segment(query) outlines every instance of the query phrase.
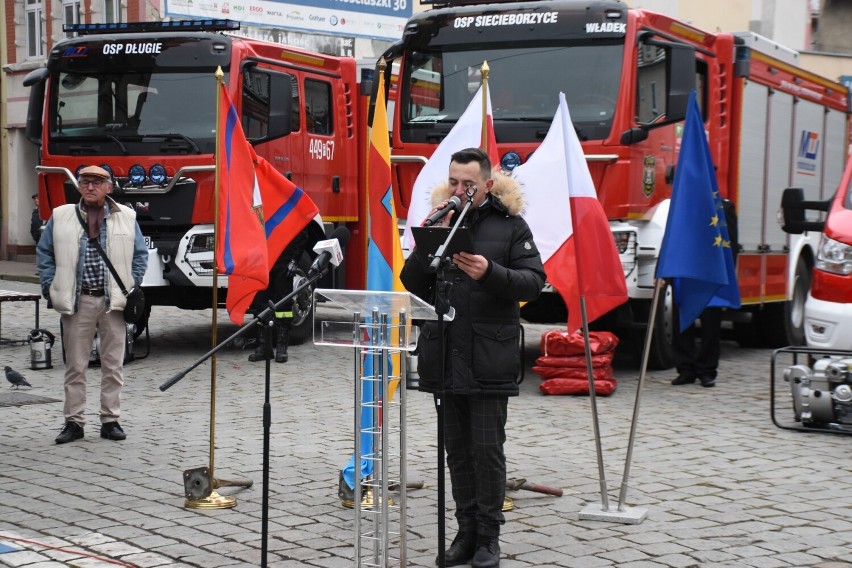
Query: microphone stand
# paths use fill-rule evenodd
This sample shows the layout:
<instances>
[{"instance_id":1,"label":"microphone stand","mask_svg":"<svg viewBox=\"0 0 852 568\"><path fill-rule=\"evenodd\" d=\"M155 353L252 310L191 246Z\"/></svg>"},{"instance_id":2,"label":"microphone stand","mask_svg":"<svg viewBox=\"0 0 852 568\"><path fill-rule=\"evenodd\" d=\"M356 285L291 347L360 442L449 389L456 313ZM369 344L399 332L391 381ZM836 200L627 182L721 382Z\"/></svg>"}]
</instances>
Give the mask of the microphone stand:
<instances>
[{"instance_id":1,"label":"microphone stand","mask_svg":"<svg viewBox=\"0 0 852 568\"><path fill-rule=\"evenodd\" d=\"M436 288L435 311L437 316L439 345L441 345L440 365L442 380L438 391L435 395L435 402L437 414L437 452L438 456L437 469L437 506L438 510L437 543L438 547L437 562L438 568L445 568L446 564L445 557L445 526L446 522L445 497L445 409L443 403L445 399L446 363L445 324L443 318L449 311L450 307L448 296L452 284L444 280L444 266L452 260L443 256L471 206L477 188L474 186L466 191L468 200L443 244L438 247L430 264L429 271L436 272Z\"/></svg>"},{"instance_id":2,"label":"microphone stand","mask_svg":"<svg viewBox=\"0 0 852 568\"><path fill-rule=\"evenodd\" d=\"M253 319L205 354L183 371L178 373L158 388L163 392L184 378L187 374L220 350L245 333L256 325L261 325L268 320L265 332L267 345L272 347L272 332L274 313L288 301L294 299L301 291L320 280L329 269L329 264L324 268L309 276L296 287L293 291L274 303L270 300L268 306ZM270 400L271 376L271 358L268 354L265 361L265 375L263 417L262 525L261 567L267 567L268 537L269 484L270 454L271 405Z\"/></svg>"},{"instance_id":3,"label":"microphone stand","mask_svg":"<svg viewBox=\"0 0 852 568\"><path fill-rule=\"evenodd\" d=\"M441 265L444 261L445 252L452 240L457 230L462 224L463 220L471 206L472 202L472 198L475 193L476 189L474 186L473 193L469 193L467 202L464 206L459 216L444 242L436 250L433 258L430 264L429 270L433 272L438 272ZM446 260L451 262L450 259L446 259Z\"/></svg>"}]
</instances>

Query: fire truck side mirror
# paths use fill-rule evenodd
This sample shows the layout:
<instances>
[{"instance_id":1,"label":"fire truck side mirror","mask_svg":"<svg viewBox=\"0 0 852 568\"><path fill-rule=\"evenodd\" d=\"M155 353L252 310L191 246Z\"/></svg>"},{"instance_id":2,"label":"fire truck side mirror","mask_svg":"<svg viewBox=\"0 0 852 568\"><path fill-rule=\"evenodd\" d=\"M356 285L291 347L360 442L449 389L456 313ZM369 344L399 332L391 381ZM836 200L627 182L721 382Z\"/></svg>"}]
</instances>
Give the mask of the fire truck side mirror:
<instances>
[{"instance_id":1,"label":"fire truck side mirror","mask_svg":"<svg viewBox=\"0 0 852 568\"><path fill-rule=\"evenodd\" d=\"M26 76L23 83L24 87L31 87L28 108L26 124L26 136L33 143L37 145L41 145L42 135L42 118L44 106L44 98L46 87L46 83L49 73L47 68L41 68L33 71Z\"/></svg>"},{"instance_id":2,"label":"fire truck side mirror","mask_svg":"<svg viewBox=\"0 0 852 568\"><path fill-rule=\"evenodd\" d=\"M824 229L825 221L806 221L806 211L828 211L831 204L831 199L823 201L805 201L803 188L786 188L782 194L781 206L782 214L782 230L790 234L800 234L806 231L815 231L820 232Z\"/></svg>"},{"instance_id":3,"label":"fire truck side mirror","mask_svg":"<svg viewBox=\"0 0 852 568\"><path fill-rule=\"evenodd\" d=\"M270 73L270 105L269 128L266 139L273 139L285 136L291 134L292 90L292 78L289 74L274 73Z\"/></svg>"},{"instance_id":4,"label":"fire truck side mirror","mask_svg":"<svg viewBox=\"0 0 852 568\"><path fill-rule=\"evenodd\" d=\"M683 44L672 43L667 46L667 75L668 85L666 107L666 122L679 122L685 118L690 94L695 88L696 67L694 47Z\"/></svg>"},{"instance_id":5,"label":"fire truck side mirror","mask_svg":"<svg viewBox=\"0 0 852 568\"><path fill-rule=\"evenodd\" d=\"M641 142L648 138L648 130L641 128L632 128L623 132L620 138L620 143L624 145L629 145Z\"/></svg>"},{"instance_id":6,"label":"fire truck side mirror","mask_svg":"<svg viewBox=\"0 0 852 568\"><path fill-rule=\"evenodd\" d=\"M243 88L244 105L251 104L249 100L252 96L268 101L267 129L263 136L249 140L251 144L256 144L287 136L292 132L291 120L293 109L293 88L294 80L291 75L284 73L272 72L252 66L247 66L243 71L246 75L244 82L252 86L251 90Z\"/></svg>"},{"instance_id":7,"label":"fire truck side mirror","mask_svg":"<svg viewBox=\"0 0 852 568\"><path fill-rule=\"evenodd\" d=\"M645 72L639 74L639 89L649 91L647 97L649 101L644 104L649 108L637 108L637 120L644 129L652 129L684 120L690 94L695 87L696 73L695 48L690 45L657 39L650 31L640 36L640 56L637 63ZM658 77L655 70L664 65L665 80L664 91L664 108L657 96L652 95L662 84L662 77Z\"/></svg>"}]
</instances>

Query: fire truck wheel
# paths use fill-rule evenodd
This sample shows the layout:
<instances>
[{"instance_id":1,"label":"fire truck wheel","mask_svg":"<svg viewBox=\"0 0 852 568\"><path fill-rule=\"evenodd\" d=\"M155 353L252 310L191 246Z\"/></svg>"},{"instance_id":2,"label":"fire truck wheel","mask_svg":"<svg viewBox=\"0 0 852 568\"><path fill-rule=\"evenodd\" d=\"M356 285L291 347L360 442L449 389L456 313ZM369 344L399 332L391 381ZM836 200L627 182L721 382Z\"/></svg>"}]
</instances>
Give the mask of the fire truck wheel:
<instances>
[{"instance_id":1,"label":"fire truck wheel","mask_svg":"<svg viewBox=\"0 0 852 568\"><path fill-rule=\"evenodd\" d=\"M299 345L305 342L313 334L313 307L312 302L314 285L307 287L296 296L292 307L293 319L289 335L289 339L288 343L291 345ZM310 258L304 255L300 262L300 268L294 275L293 288L297 288L306 277L306 272L310 265Z\"/></svg>"},{"instance_id":2,"label":"fire truck wheel","mask_svg":"<svg viewBox=\"0 0 852 568\"><path fill-rule=\"evenodd\" d=\"M804 312L805 304L810 287L811 279L810 270L804 258L799 258L797 262L791 299L786 302L767 305L760 317L760 328L762 333L766 338L767 347L799 346L805 344Z\"/></svg>"},{"instance_id":3,"label":"fire truck wheel","mask_svg":"<svg viewBox=\"0 0 852 568\"><path fill-rule=\"evenodd\" d=\"M674 320L673 315L674 311L672 287L666 282L661 290L657 306L649 355L648 365L650 369L659 370L672 368L675 364L674 352L672 343ZM640 349L644 349L644 339L638 343Z\"/></svg>"}]
</instances>

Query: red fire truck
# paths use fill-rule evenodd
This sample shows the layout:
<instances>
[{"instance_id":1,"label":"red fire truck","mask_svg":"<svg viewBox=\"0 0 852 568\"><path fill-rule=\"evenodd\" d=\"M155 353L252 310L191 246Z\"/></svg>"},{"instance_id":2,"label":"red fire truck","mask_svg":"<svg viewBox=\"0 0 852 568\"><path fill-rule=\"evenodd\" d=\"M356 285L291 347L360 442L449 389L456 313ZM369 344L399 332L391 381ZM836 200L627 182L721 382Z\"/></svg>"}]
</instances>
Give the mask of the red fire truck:
<instances>
[{"instance_id":1,"label":"red fire truck","mask_svg":"<svg viewBox=\"0 0 852 568\"><path fill-rule=\"evenodd\" d=\"M397 60L399 75L392 139L398 208L404 216L419 165L399 161L405 156L429 156L466 107L479 84L479 67L487 59L495 131L504 169L509 170L526 160L546 134L558 103L558 92L564 92L603 207L610 221L628 284L630 301L605 321L606 327L644 332L649 314L655 269L665 225L687 98L691 89L697 89L722 196L736 204L740 250L737 269L744 309L730 314L739 341L751 344L783 345L803 343L803 308L815 256L813 247L784 233L776 219L784 187L802 187L808 199L827 198L840 181L848 140L848 92L842 85L797 67L798 54L751 33L708 33L682 21L647 11L630 9L619 1L550 0L483 4L474 0L452 1L411 17L401 39L386 55ZM651 364L657 367L671 366L671 292L667 289L656 318ZM564 308L556 293L523 308L526 319L564 321Z\"/></svg>"},{"instance_id":2,"label":"red fire truck","mask_svg":"<svg viewBox=\"0 0 852 568\"><path fill-rule=\"evenodd\" d=\"M362 175L357 165L363 162L364 120L367 96L359 96L354 59L320 55L280 45L241 38L221 33L239 28L237 23L224 20L78 25L69 28L79 36L58 43L50 53L46 68L33 72L24 82L32 87L27 126L28 137L42 147L38 170L41 216L46 219L54 207L79 199L74 175L82 166L95 164L111 170L115 179L112 196L134 209L149 246L149 265L143 284L148 305L171 305L189 309L210 308L212 300L213 269L214 163L216 124L216 87L214 73L221 66L231 96L240 111L244 130L258 153L311 195L330 230L334 224L357 222L360 218ZM363 288L363 253L351 246L347 260L351 269L340 286ZM293 335L302 340L312 328L306 302ZM364 238L354 225L356 240ZM226 278L219 278L219 286L226 287ZM136 331L142 332L148 315Z\"/></svg>"}]
</instances>

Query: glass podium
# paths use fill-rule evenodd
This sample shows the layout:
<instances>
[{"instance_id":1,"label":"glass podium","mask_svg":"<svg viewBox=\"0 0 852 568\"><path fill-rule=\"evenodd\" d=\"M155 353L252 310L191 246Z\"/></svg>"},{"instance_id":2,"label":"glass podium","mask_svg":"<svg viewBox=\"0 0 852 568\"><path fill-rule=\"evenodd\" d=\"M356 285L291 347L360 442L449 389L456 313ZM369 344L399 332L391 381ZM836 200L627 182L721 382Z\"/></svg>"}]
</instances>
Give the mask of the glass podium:
<instances>
[{"instance_id":1,"label":"glass podium","mask_svg":"<svg viewBox=\"0 0 852 568\"><path fill-rule=\"evenodd\" d=\"M385 567L395 565L406 566L406 460L405 397L406 354L416 348L416 327L411 326L414 320L435 320L437 316L433 306L406 292L316 289L314 293L314 316L316 321L318 303L324 307L340 310L340 319L336 321L328 317L329 309L314 326L314 344L321 346L353 348L354 417L353 422L354 454L360 458L355 461L354 506L355 565ZM444 316L445 321L452 320L453 312ZM395 501L391 494L393 490L399 491ZM362 477L362 468L371 473Z\"/></svg>"}]
</instances>

